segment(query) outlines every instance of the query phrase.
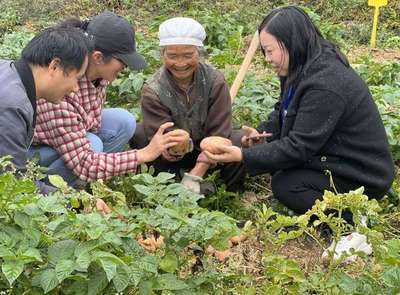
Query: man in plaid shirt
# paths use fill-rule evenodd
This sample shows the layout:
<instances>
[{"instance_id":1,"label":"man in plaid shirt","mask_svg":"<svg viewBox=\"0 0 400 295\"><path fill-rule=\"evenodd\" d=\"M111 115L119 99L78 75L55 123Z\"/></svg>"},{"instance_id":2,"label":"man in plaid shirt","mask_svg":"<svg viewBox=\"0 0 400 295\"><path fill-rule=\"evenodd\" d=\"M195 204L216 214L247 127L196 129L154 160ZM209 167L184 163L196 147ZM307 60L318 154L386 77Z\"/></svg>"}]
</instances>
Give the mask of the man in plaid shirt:
<instances>
[{"instance_id":1,"label":"man in plaid shirt","mask_svg":"<svg viewBox=\"0 0 400 295\"><path fill-rule=\"evenodd\" d=\"M119 108L103 109L106 97L106 86L127 66L136 70L145 67L145 61L136 51L133 27L129 24L127 20L110 12L105 12L88 21L82 22L78 19L69 19L63 23L67 26L77 26L84 30L94 41L95 50L89 55L89 65L85 75L79 82L79 90L67 96L63 102L57 105L42 100L38 101L38 115L34 141L36 145L31 147L30 152L31 157L38 152L40 156L40 164L49 168L49 174L60 174L70 185L77 185L79 179L84 182L88 182L99 179L107 180L114 176L136 171L138 164L151 161L158 157L162 151L174 145L181 140L179 134L172 132L164 134L165 129L170 128L174 123L167 123L161 126L153 140L144 149L123 151L124 146L134 134L136 123L134 116L127 111Z\"/></svg>"}]
</instances>

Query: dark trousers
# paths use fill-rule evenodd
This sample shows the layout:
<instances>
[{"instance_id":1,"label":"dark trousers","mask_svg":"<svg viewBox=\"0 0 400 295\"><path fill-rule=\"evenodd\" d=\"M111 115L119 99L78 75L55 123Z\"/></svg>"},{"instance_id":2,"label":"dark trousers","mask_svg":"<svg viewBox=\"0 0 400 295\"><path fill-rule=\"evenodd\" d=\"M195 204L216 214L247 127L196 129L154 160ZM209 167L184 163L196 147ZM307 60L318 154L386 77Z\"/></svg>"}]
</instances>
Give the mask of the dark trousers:
<instances>
[{"instance_id":1,"label":"dark trousers","mask_svg":"<svg viewBox=\"0 0 400 295\"><path fill-rule=\"evenodd\" d=\"M232 191L234 192L243 190L245 175L244 165L241 163L226 163L228 164L218 165L214 168L210 169L207 173L211 173L217 170L220 170L220 178L225 184L228 191ZM195 149L190 153L186 154L180 161L174 162L170 162L166 160L161 156L153 162L149 164L154 166L156 173L165 172L176 174L178 179L182 177L182 171L186 172L192 169L196 164L197 158L201 151ZM142 124L137 124L137 128L133 137L130 141L130 147L138 149L145 147L149 142L145 134L144 129ZM241 130L234 130L231 139L234 144L240 146L240 140L242 135L243 135Z\"/></svg>"},{"instance_id":2,"label":"dark trousers","mask_svg":"<svg viewBox=\"0 0 400 295\"><path fill-rule=\"evenodd\" d=\"M325 189L326 190L334 191L330 186L330 181L329 176L320 171L302 168L298 168L296 169L282 170L275 173L272 177L272 189L274 197L276 198L286 206L299 214L303 214L313 206L316 200L321 200ZM334 176L333 181L336 188L339 193L344 193L361 187L362 185L350 180ZM364 186L365 188L364 193L371 198L381 199L386 193L385 191L369 188Z\"/></svg>"}]
</instances>

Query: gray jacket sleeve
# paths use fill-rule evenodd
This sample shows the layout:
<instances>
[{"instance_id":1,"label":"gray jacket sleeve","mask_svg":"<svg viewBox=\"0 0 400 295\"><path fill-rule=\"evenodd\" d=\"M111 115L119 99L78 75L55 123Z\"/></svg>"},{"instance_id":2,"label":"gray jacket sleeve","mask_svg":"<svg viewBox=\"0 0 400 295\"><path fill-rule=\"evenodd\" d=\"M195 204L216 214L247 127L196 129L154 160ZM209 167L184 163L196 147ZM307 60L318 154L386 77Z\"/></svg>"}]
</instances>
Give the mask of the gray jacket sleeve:
<instances>
[{"instance_id":1,"label":"gray jacket sleeve","mask_svg":"<svg viewBox=\"0 0 400 295\"><path fill-rule=\"evenodd\" d=\"M13 162L18 170L24 170L26 165L27 157L27 151L31 139L29 135L30 125L30 116L29 112L21 108L5 107L0 109L1 110L0 121L0 156L12 155L13 159Z\"/></svg>"}]
</instances>

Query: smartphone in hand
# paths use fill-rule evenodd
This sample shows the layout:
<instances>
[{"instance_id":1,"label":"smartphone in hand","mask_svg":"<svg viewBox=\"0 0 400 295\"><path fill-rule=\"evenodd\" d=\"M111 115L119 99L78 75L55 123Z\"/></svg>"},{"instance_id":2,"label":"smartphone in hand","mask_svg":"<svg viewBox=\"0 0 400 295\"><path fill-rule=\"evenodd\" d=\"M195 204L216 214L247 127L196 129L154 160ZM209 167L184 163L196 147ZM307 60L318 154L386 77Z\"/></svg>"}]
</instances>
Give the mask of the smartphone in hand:
<instances>
[{"instance_id":1,"label":"smartphone in hand","mask_svg":"<svg viewBox=\"0 0 400 295\"><path fill-rule=\"evenodd\" d=\"M247 138L245 139L249 140L251 139L258 140L262 138L264 138L271 137L272 135L272 133L262 133L260 134L247 136Z\"/></svg>"}]
</instances>

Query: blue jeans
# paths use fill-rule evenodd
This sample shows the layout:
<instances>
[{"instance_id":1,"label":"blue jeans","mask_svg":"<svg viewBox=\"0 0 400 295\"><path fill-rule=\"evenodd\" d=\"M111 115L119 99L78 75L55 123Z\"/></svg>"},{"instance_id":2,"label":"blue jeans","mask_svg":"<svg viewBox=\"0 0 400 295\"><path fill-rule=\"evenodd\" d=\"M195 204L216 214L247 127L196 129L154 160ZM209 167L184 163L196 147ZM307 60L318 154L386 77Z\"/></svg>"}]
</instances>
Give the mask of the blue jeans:
<instances>
[{"instance_id":1,"label":"blue jeans","mask_svg":"<svg viewBox=\"0 0 400 295\"><path fill-rule=\"evenodd\" d=\"M101 128L95 133L87 132L86 137L90 141L91 149L96 152L104 152L108 153L121 152L134 134L136 127L136 121L134 116L126 110L119 108L102 109ZM47 174L56 174L62 176L69 185L73 186L77 183L78 176L73 173L73 171L66 167L63 160L55 149L47 145L32 145L28 151L28 158L32 158L39 153L39 165L49 169Z\"/></svg>"}]
</instances>

